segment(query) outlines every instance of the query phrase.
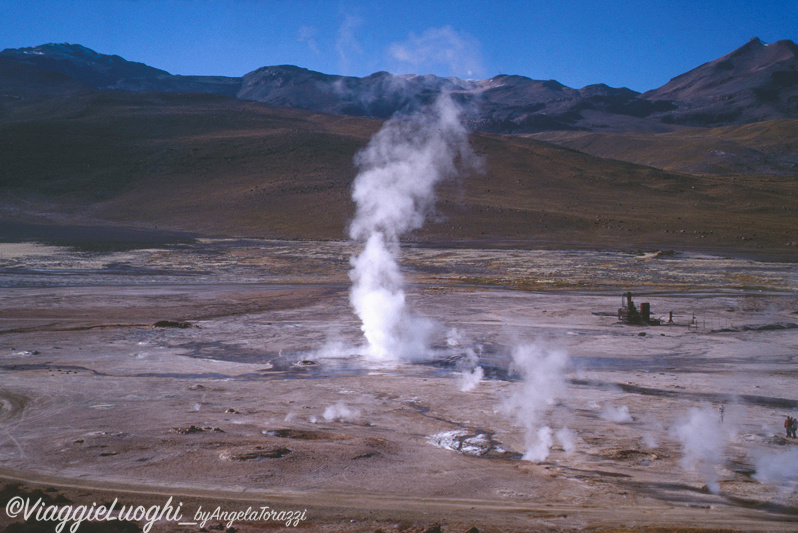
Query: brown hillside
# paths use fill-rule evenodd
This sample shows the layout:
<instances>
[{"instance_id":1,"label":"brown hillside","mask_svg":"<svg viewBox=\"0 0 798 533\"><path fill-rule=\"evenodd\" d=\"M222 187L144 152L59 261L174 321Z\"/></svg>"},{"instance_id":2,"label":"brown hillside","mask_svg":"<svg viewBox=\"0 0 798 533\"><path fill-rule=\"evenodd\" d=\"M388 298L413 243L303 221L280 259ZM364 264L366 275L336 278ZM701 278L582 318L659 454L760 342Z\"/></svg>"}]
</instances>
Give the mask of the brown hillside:
<instances>
[{"instance_id":1,"label":"brown hillside","mask_svg":"<svg viewBox=\"0 0 798 533\"><path fill-rule=\"evenodd\" d=\"M603 133L587 132L548 132L533 134L528 137L551 142L600 157L611 158L678 172L703 173L731 176L746 176L757 174L798 178L798 119L784 119L758 123L712 128L694 128L666 133L650 134Z\"/></svg>"},{"instance_id":2,"label":"brown hillside","mask_svg":"<svg viewBox=\"0 0 798 533\"><path fill-rule=\"evenodd\" d=\"M0 127L0 213L5 220L74 224L105 224L190 231L198 234L282 238L337 239L345 237L346 224L354 211L349 192L354 175L353 156L380 126L378 121L300 111L210 96L140 95L108 92L9 108ZM472 147L485 158L485 170L446 184L440 192L436 218L411 239L525 246L699 247L793 252L786 244L797 240L796 180L752 176L737 180L670 172L594 156L531 139L480 134L472 136Z\"/></svg>"}]
</instances>

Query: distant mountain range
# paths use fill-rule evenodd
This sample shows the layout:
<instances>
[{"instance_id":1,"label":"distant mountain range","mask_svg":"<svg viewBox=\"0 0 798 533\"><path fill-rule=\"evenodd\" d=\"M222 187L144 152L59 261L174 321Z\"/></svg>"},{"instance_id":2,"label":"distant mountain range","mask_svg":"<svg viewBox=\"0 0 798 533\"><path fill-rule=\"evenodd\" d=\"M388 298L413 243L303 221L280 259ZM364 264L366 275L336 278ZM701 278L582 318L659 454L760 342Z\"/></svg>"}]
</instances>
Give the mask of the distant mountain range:
<instances>
[{"instance_id":1,"label":"distant mountain range","mask_svg":"<svg viewBox=\"0 0 798 533\"><path fill-rule=\"evenodd\" d=\"M0 52L0 240L97 241L115 243L162 231L240 237L292 239L341 239L355 211L351 196L355 156L381 127L380 120L449 92L464 104L475 132L468 141L484 163L482 171L465 174L439 187L434 220L412 235L413 240L486 246L561 246L583 248L740 250L796 260L798 217L798 124L795 44L787 41L766 45L756 39L727 56L701 66L646 94L595 84L576 90L559 83L506 75L476 81L430 76L395 76L382 72L361 78L327 75L292 66L264 67L240 78L180 76L74 45L51 45Z\"/></svg>"},{"instance_id":2,"label":"distant mountain range","mask_svg":"<svg viewBox=\"0 0 798 533\"><path fill-rule=\"evenodd\" d=\"M672 79L664 86L641 94L626 88L613 88L601 83L574 90L553 80L541 81L515 75L501 75L481 80L465 80L427 75L393 75L383 71L361 78L325 74L289 65L264 67L240 77L202 76L181 76L113 55L104 55L75 44L48 44L29 48L9 49L0 52L0 101L36 98L83 91L103 91L204 93L322 112L383 119L433 99L446 90L469 109L468 119L475 130L494 133L531 133L547 131L662 132L685 126L716 126L798 117L798 46L786 39L768 45L756 38L731 53Z\"/></svg>"}]
</instances>

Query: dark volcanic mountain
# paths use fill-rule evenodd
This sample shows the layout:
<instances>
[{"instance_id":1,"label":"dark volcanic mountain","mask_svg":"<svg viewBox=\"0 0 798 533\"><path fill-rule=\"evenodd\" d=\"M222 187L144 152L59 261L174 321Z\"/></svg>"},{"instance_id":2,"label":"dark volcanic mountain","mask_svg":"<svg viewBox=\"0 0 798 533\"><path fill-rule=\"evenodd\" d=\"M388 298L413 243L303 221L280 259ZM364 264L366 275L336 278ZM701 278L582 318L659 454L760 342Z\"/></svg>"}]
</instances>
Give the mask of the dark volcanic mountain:
<instances>
[{"instance_id":1,"label":"dark volcanic mountain","mask_svg":"<svg viewBox=\"0 0 798 533\"><path fill-rule=\"evenodd\" d=\"M756 37L742 47L727 55L699 67L677 77L658 89L646 92L641 97L649 101L677 103L678 109L662 117L665 121L693 125L710 125L754 122L788 117L793 118L798 117L798 46L788 39L767 45Z\"/></svg>"},{"instance_id":2,"label":"dark volcanic mountain","mask_svg":"<svg viewBox=\"0 0 798 533\"><path fill-rule=\"evenodd\" d=\"M145 79L169 76L167 72L139 63L127 61L119 56L100 54L83 46L63 43L64 44L50 44L34 47L4 50L0 55L4 59L35 67L40 70L62 74L82 83L101 89L116 89L128 79Z\"/></svg>"},{"instance_id":3,"label":"dark volcanic mountain","mask_svg":"<svg viewBox=\"0 0 798 533\"><path fill-rule=\"evenodd\" d=\"M34 66L0 57L0 103L3 99L18 100L24 98L38 98L46 96L65 96L76 92L91 90L92 87L61 73L43 70Z\"/></svg>"},{"instance_id":4,"label":"dark volcanic mountain","mask_svg":"<svg viewBox=\"0 0 798 533\"><path fill-rule=\"evenodd\" d=\"M235 97L241 85L241 79L217 76L177 76L141 63L128 61L116 55L101 54L80 45L62 43L15 49L7 49L0 52L0 60L22 64L44 72L62 74L76 81L99 90L119 90L135 92L196 92L218 94L226 96Z\"/></svg>"},{"instance_id":5,"label":"dark volcanic mountain","mask_svg":"<svg viewBox=\"0 0 798 533\"><path fill-rule=\"evenodd\" d=\"M187 92L206 93L322 112L374 118L386 118L429 101L443 91L450 92L470 110L468 119L475 130L497 133L528 133L557 130L662 132L672 130L681 125L709 126L798 117L798 47L789 40L767 45L754 39L738 50L675 78L661 88L641 94L625 88L613 88L599 83L575 90L552 80L544 81L511 75L500 75L486 80L468 80L412 75L395 76L382 71L362 78L324 74L293 66L264 67L239 78L203 76L179 76L116 56L100 54L79 45L51 44L30 48L10 49L0 52L1 86L6 97L25 98L40 94L48 75L56 85L74 82L67 90L75 90L76 84L100 90L110 89L134 92Z\"/></svg>"},{"instance_id":6,"label":"dark volcanic mountain","mask_svg":"<svg viewBox=\"0 0 798 533\"><path fill-rule=\"evenodd\" d=\"M272 104L346 115L387 119L399 110L408 111L421 103L428 102L443 91L467 93L474 84L454 78L439 78L435 76L395 76L385 72L378 72L363 78L324 74L293 66L264 67L244 76L238 98Z\"/></svg>"}]
</instances>

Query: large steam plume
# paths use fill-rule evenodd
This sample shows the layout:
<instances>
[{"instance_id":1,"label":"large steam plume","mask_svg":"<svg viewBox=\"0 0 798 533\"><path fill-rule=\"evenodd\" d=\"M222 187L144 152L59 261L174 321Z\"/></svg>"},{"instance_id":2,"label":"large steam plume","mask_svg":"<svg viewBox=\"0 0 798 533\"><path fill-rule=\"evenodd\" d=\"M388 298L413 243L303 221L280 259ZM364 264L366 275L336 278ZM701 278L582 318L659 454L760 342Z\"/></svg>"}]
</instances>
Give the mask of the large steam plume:
<instances>
[{"instance_id":1,"label":"large steam plume","mask_svg":"<svg viewBox=\"0 0 798 533\"><path fill-rule=\"evenodd\" d=\"M356 204L356 213L349 230L350 237L365 243L363 251L351 260L350 278L354 281L349 299L362 323L361 328L368 343L368 356L378 360L405 360L420 356L426 352L434 326L430 321L409 312L406 305L403 276L398 265L400 237L410 231L421 227L434 205L436 184L458 173L458 166L473 164L473 155L468 144L468 133L460 121L461 111L448 95L442 95L428 109L410 116L395 117L388 121L355 158L359 171L354 181L353 198Z\"/></svg>"}]
</instances>

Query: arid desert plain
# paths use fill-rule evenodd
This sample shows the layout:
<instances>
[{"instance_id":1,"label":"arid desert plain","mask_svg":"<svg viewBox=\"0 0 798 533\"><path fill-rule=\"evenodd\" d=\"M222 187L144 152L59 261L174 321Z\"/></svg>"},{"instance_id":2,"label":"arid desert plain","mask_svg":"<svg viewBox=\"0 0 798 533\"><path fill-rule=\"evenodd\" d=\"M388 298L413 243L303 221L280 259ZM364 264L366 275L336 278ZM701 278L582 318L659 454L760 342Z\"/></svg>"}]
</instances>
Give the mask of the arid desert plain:
<instances>
[{"instance_id":1,"label":"arid desert plain","mask_svg":"<svg viewBox=\"0 0 798 533\"><path fill-rule=\"evenodd\" d=\"M206 239L126 249L89 249L28 243L0 244L0 471L5 493L62 505L152 506L180 502L180 518L103 523L114 531L282 530L319 531L795 531L798 527L798 440L785 437L785 416L798 416L798 264L691 252L470 249L428 245L401 248L407 305L423 321L430 348L395 361L369 357L359 320L350 306L350 260L360 246L351 242ZM661 326L638 326L619 323L618 311L628 290L637 305L648 301ZM228 523L221 514L203 523L197 510L229 512L263 508L284 512ZM32 525L3 513L1 525L11 531L54 531L55 522ZM79 531L101 526L85 522Z\"/></svg>"}]
</instances>

